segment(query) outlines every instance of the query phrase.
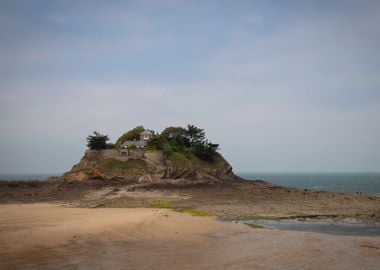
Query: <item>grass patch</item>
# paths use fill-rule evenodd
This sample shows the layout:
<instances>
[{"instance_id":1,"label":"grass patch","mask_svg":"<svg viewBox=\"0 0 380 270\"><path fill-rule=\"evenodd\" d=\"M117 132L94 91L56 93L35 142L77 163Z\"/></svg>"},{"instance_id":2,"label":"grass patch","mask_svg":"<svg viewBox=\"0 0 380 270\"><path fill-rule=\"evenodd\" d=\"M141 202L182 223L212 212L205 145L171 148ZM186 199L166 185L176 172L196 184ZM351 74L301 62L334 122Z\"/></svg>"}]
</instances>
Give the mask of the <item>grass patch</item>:
<instances>
[{"instance_id":1,"label":"grass patch","mask_svg":"<svg viewBox=\"0 0 380 270\"><path fill-rule=\"evenodd\" d=\"M258 229L265 228L263 226L256 224L249 224L245 223L243 224L247 225L252 228Z\"/></svg>"},{"instance_id":2,"label":"grass patch","mask_svg":"<svg viewBox=\"0 0 380 270\"><path fill-rule=\"evenodd\" d=\"M187 163L188 165L188 160L186 156L182 153L178 152L174 152L167 158L177 167L186 167Z\"/></svg>"},{"instance_id":3,"label":"grass patch","mask_svg":"<svg viewBox=\"0 0 380 270\"><path fill-rule=\"evenodd\" d=\"M146 169L147 167L147 165L145 161L141 159L129 159L126 161L121 161L114 159L105 159L102 163L102 167L106 169L107 170L112 170L119 169L123 170L138 169Z\"/></svg>"},{"instance_id":4,"label":"grass patch","mask_svg":"<svg viewBox=\"0 0 380 270\"><path fill-rule=\"evenodd\" d=\"M153 208L163 208L170 209L174 208L173 204L171 203L173 202L162 200L157 201L153 202L150 206Z\"/></svg>"},{"instance_id":5,"label":"grass patch","mask_svg":"<svg viewBox=\"0 0 380 270\"><path fill-rule=\"evenodd\" d=\"M185 213L190 214L194 216L198 216L201 217L206 216L210 216L212 215L208 212L203 210L193 209L184 209L180 210L175 210L180 213Z\"/></svg>"}]
</instances>

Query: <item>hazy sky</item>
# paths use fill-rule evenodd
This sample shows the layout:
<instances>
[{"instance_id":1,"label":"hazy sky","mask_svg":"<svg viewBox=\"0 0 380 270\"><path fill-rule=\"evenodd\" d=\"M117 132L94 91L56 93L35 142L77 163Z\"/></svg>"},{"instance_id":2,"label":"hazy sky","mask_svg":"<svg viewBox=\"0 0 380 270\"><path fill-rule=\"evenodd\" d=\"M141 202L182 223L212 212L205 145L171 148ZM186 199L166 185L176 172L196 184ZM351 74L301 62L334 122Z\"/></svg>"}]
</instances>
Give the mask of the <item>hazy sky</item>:
<instances>
[{"instance_id":1,"label":"hazy sky","mask_svg":"<svg viewBox=\"0 0 380 270\"><path fill-rule=\"evenodd\" d=\"M142 124L148 128L160 131L167 126L182 126L191 123L203 128L212 141L221 145L221 152L238 171L380 171L380 1L240 1L236 0L226 1L77 1L36 1L0 0L0 173L25 172L65 172L80 159L85 149L86 138L94 129L107 134L114 140L125 131Z\"/></svg>"}]
</instances>

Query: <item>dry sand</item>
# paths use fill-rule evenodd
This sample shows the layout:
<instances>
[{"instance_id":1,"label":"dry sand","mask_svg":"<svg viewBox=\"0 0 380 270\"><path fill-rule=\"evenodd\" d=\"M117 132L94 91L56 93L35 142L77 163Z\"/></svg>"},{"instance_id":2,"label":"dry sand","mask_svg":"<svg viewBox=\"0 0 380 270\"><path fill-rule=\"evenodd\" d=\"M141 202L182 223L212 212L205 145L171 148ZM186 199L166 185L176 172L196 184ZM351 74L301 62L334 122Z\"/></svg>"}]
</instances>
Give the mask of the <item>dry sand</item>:
<instances>
[{"instance_id":1,"label":"dry sand","mask_svg":"<svg viewBox=\"0 0 380 270\"><path fill-rule=\"evenodd\" d=\"M228 222L222 222L210 217L197 217L168 210L158 209L97 209L71 208L53 204L0 205L0 269L198 269L372 269L380 269L380 237L333 236L314 233L283 231L264 229L254 229L245 225Z\"/></svg>"}]
</instances>

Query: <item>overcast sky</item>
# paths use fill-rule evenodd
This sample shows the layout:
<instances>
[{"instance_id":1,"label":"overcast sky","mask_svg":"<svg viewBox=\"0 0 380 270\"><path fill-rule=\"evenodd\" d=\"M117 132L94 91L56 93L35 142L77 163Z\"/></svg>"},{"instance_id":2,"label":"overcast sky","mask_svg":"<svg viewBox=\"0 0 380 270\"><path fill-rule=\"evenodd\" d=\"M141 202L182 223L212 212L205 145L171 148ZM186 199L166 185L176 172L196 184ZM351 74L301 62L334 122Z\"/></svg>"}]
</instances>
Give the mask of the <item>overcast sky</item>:
<instances>
[{"instance_id":1,"label":"overcast sky","mask_svg":"<svg viewBox=\"0 0 380 270\"><path fill-rule=\"evenodd\" d=\"M380 171L380 1L237 1L180 1L176 0L140 1L36 1L0 0L0 173L43 172L65 172L80 159L85 149L86 138L94 129L106 134L114 141L124 132L140 124L159 132L166 126L184 126L191 123L205 129L210 140L221 145L221 152L237 171Z\"/></svg>"}]
</instances>

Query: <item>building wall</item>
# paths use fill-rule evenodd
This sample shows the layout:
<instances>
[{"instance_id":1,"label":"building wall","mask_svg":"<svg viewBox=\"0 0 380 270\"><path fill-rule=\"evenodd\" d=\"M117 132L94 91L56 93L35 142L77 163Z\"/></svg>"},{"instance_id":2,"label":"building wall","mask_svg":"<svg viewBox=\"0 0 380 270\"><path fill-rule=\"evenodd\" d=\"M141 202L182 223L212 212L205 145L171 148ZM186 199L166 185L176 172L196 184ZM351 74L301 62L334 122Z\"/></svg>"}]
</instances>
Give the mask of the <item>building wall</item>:
<instances>
[{"instance_id":1,"label":"building wall","mask_svg":"<svg viewBox=\"0 0 380 270\"><path fill-rule=\"evenodd\" d=\"M164 161L164 156L162 151L145 151L144 156L146 159L153 163L157 165L163 165L165 160Z\"/></svg>"},{"instance_id":2,"label":"building wall","mask_svg":"<svg viewBox=\"0 0 380 270\"><path fill-rule=\"evenodd\" d=\"M153 138L153 136L151 133L150 135L146 134L140 134L140 141L148 141Z\"/></svg>"}]
</instances>

